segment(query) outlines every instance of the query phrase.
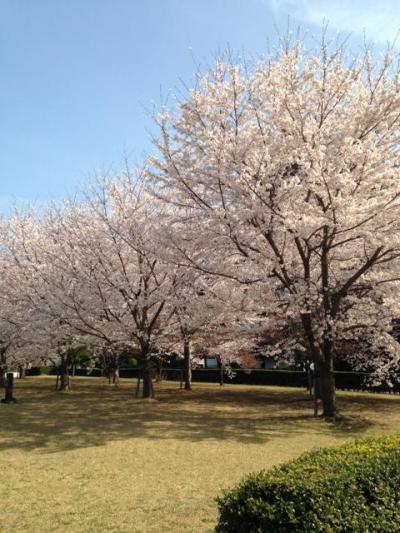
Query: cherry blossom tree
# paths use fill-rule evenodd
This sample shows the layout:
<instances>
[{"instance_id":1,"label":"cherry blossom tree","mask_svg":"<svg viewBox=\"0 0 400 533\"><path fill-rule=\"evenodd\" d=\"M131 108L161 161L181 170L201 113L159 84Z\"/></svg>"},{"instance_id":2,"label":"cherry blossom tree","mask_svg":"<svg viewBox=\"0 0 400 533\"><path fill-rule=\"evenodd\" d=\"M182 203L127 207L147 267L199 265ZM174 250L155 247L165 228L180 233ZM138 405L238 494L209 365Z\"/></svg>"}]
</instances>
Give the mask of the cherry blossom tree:
<instances>
[{"instance_id":1,"label":"cherry blossom tree","mask_svg":"<svg viewBox=\"0 0 400 533\"><path fill-rule=\"evenodd\" d=\"M4 277L6 281L6 290L2 293L6 304L3 308L5 314L0 318L15 326L15 344L19 346L19 357L36 364L45 361L52 361L59 369L57 381L60 390L68 390L70 386L68 372L69 352L76 344L79 332L74 331L64 318L65 310L62 305L63 299L62 294L67 293L70 288L70 281L65 275L65 271L56 271L55 263L48 259L55 247L55 241L47 238L44 225L38 214L31 210L20 212L16 210L11 218L4 221L1 230L2 258L5 262L7 273Z\"/></svg>"},{"instance_id":2,"label":"cherry blossom tree","mask_svg":"<svg viewBox=\"0 0 400 533\"><path fill-rule=\"evenodd\" d=\"M31 305L45 313L49 324L56 321L62 329L59 353L63 369L67 367L65 355L74 343L90 345L98 349L113 351L120 346L130 347L141 364L143 376L143 397L153 396L150 362L155 353L159 353L176 317L170 300L174 274L159 258L155 236L158 230L160 214L144 189L140 176L125 176L113 179L102 179L89 187L82 201L66 201L59 205L51 205L40 214L24 213L10 222L11 234L8 243L15 265L23 274L25 286L24 291L32 300Z\"/></svg>"},{"instance_id":3,"label":"cherry blossom tree","mask_svg":"<svg viewBox=\"0 0 400 533\"><path fill-rule=\"evenodd\" d=\"M314 53L304 53L302 43L282 46L276 54L251 66L220 60L211 71L198 77L197 87L171 113L165 110L156 117L161 132L155 143L159 154L150 159L153 195L174 206L178 218L185 221L185 238L196 242L202 257L181 253L182 260L191 268L237 282L246 292L246 297L265 319L264 329L297 322L301 334L286 338L286 351L302 351L315 363L320 382L324 416L331 417L337 413L333 369L338 343L345 338L360 339L368 337L371 350L387 345L393 358L398 358L398 345L390 340L391 319L398 313L400 196L399 161L400 82L397 56L389 52L377 61L368 50L360 59L349 60L342 49L332 49L325 43Z\"/></svg>"},{"instance_id":4,"label":"cherry blossom tree","mask_svg":"<svg viewBox=\"0 0 400 533\"><path fill-rule=\"evenodd\" d=\"M24 280L21 269L15 264L13 256L9 254L3 238L0 254L1 275L0 288L0 371L1 383L6 389L5 403L13 402L13 385L12 374L16 371L20 372L29 364L39 364L43 362L50 343L50 338L47 334L43 322L43 315L38 308L33 308L32 302L24 291ZM54 335L54 327L47 331ZM1 235L5 236L3 223ZM3 379L7 373L7 380Z\"/></svg>"}]
</instances>

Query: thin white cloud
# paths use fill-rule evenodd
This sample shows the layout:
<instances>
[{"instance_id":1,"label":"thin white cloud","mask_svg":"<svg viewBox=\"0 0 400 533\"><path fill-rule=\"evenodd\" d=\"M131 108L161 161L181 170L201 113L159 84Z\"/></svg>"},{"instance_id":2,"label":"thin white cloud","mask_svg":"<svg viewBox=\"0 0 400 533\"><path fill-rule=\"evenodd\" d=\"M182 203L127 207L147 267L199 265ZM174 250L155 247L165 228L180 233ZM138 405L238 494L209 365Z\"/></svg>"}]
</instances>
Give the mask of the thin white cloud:
<instances>
[{"instance_id":1,"label":"thin white cloud","mask_svg":"<svg viewBox=\"0 0 400 533\"><path fill-rule=\"evenodd\" d=\"M339 31L344 31L361 35L365 32L368 39L380 42L393 42L400 30L400 6L398 0L271 0L263 0L276 14L287 15L301 22L321 26L324 21L328 23L330 28Z\"/></svg>"}]
</instances>

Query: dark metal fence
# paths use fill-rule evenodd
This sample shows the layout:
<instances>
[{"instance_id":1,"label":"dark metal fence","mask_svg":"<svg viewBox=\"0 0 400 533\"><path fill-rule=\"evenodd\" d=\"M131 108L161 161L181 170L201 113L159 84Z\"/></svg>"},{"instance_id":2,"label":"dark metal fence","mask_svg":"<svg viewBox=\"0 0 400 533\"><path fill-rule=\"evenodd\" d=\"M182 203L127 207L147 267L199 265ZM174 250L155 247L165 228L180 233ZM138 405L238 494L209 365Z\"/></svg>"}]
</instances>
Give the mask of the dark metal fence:
<instances>
[{"instance_id":1,"label":"dark metal fence","mask_svg":"<svg viewBox=\"0 0 400 533\"><path fill-rule=\"evenodd\" d=\"M308 378L307 372L298 370L285 370L259 369L253 370L235 369L230 373L225 373L223 377L224 382L228 384L261 385L307 388ZM372 375L367 373L336 371L335 375L336 389L341 390L366 391L373 392L400 393L400 381L391 386L385 384L373 385ZM221 372L219 368L213 369L196 369L192 371L192 382L219 383L221 378ZM160 375L161 379L179 382L183 381L183 368L163 368ZM100 377L104 375L103 371L98 368L91 369L76 368L74 376ZM120 368L119 372L120 378L138 378L140 374L140 368ZM54 368L33 368L26 371L26 375L34 375L47 374L56 375L58 371Z\"/></svg>"}]
</instances>

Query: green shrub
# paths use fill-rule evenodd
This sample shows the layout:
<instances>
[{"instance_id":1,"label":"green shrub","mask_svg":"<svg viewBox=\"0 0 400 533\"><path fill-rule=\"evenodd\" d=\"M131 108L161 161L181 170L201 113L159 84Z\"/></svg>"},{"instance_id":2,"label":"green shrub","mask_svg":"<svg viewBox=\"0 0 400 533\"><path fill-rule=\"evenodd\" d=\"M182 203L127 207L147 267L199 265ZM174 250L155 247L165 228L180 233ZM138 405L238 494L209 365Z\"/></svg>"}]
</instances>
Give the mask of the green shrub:
<instances>
[{"instance_id":1,"label":"green shrub","mask_svg":"<svg viewBox=\"0 0 400 533\"><path fill-rule=\"evenodd\" d=\"M400 531L400 435L360 442L331 449L322 449L306 454L282 466L247 477L241 484L218 499L220 517L216 529L217 533L316 532L345 532L370 533L381 532L392 533Z\"/></svg>"}]
</instances>

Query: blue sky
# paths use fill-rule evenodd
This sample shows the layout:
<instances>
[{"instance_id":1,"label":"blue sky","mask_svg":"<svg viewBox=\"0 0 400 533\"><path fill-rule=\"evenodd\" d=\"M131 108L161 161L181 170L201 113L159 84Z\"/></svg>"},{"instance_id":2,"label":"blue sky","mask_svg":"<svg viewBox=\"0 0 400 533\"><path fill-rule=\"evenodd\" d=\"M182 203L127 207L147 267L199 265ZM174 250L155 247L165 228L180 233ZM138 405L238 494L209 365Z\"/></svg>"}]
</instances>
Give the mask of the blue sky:
<instances>
[{"instance_id":1,"label":"blue sky","mask_svg":"<svg viewBox=\"0 0 400 533\"><path fill-rule=\"evenodd\" d=\"M12 202L38 202L72 193L91 175L98 171L118 168L124 154L128 154L133 164L138 163L149 149L148 132L153 126L147 111L182 80L191 85L196 63L210 64L217 52L227 46L250 55L266 52L267 42L274 43L278 30L285 31L288 15L293 27L299 25L317 34L323 20L328 20L331 31L351 32L354 47L362 41L364 28L369 38L381 43L394 38L400 25L397 0L376 1L304 0L0 0L0 210L7 211Z\"/></svg>"}]
</instances>

